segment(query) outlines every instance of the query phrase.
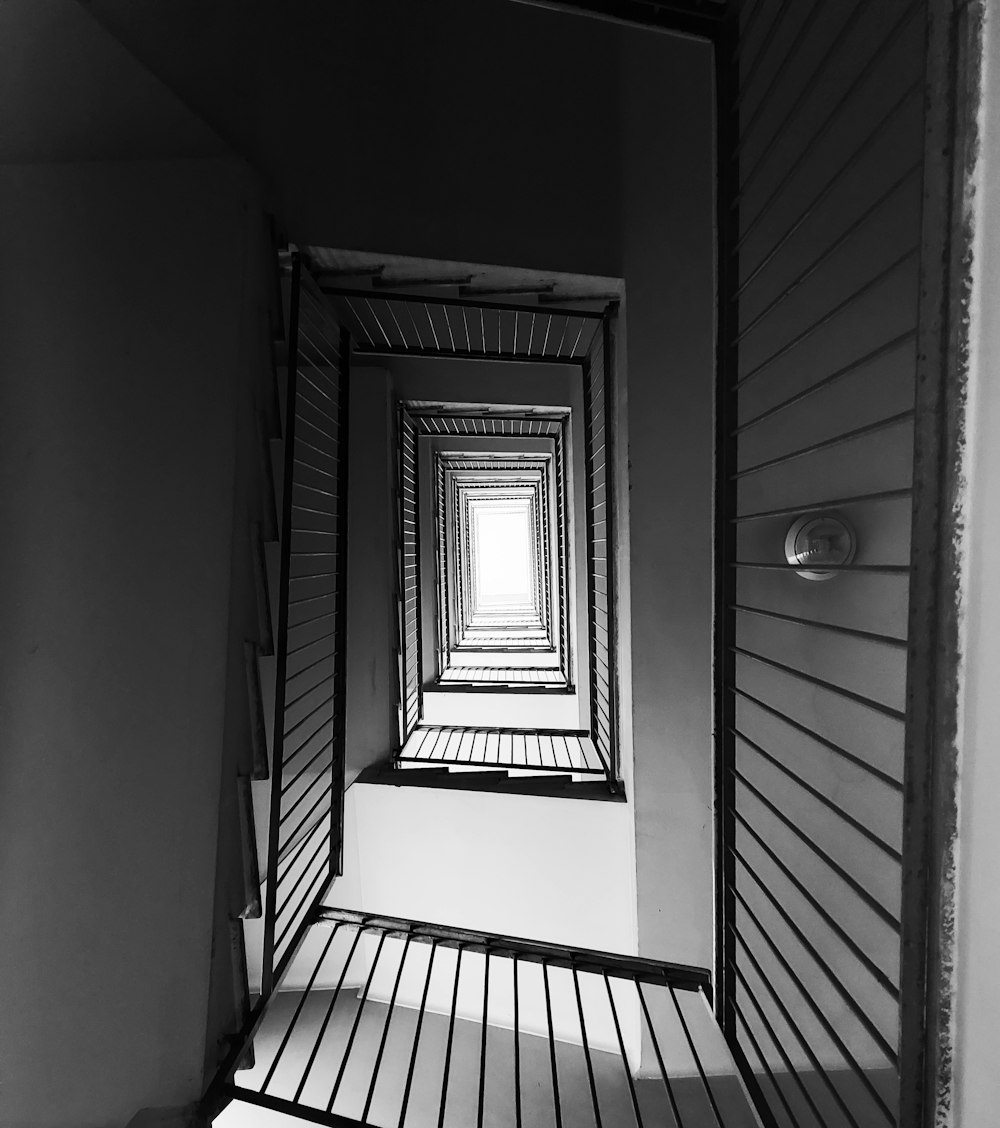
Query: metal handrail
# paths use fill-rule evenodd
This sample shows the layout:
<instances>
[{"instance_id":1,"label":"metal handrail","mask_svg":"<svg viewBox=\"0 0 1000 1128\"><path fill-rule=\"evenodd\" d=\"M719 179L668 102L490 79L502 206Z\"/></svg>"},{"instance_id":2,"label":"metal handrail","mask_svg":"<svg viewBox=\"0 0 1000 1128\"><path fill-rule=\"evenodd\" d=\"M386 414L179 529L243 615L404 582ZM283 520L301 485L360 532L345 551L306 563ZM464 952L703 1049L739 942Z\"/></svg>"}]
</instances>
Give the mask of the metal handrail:
<instances>
[{"instance_id":1,"label":"metal handrail","mask_svg":"<svg viewBox=\"0 0 1000 1128\"><path fill-rule=\"evenodd\" d=\"M280 506L280 562L275 642L274 728L270 758L270 792L261 985L262 995L269 994L292 952L312 906L341 868L346 729L347 513L348 463L347 435L350 339L329 311L303 267L298 251L286 256L283 285L288 301L286 386L282 413L283 466Z\"/></svg>"},{"instance_id":2,"label":"metal handrail","mask_svg":"<svg viewBox=\"0 0 1000 1128\"><path fill-rule=\"evenodd\" d=\"M704 968L397 917L322 906L312 914L308 944L304 937L294 967L298 987L275 1006L274 996L257 1007L214 1090L209 1112L231 1098L332 1128L379 1123L404 1127L417 1118L410 1100L421 1091L420 1119L444 1124L459 1106L469 1110L465 1123L479 1128L500 1118L526 1127L543 1121L571 1128L605 1123L659 1124L672 1113L677 1128L754 1123L751 1107L713 1020L709 971ZM250 1039L255 1038L255 1064L242 1069ZM640 1056L649 1060L653 1070L640 1068Z\"/></svg>"}]
</instances>

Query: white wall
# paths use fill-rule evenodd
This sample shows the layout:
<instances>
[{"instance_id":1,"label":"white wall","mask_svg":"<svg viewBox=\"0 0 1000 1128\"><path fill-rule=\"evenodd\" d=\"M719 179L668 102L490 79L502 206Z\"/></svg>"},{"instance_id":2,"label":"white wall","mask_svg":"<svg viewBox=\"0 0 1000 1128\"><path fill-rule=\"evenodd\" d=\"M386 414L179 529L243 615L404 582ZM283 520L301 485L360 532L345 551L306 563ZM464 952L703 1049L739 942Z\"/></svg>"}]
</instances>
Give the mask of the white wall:
<instances>
[{"instance_id":1,"label":"white wall","mask_svg":"<svg viewBox=\"0 0 1000 1128\"><path fill-rule=\"evenodd\" d=\"M366 910L624 953L636 949L632 921L632 882L628 871L629 813L624 804L356 784L354 788L363 906Z\"/></svg>"},{"instance_id":2,"label":"white wall","mask_svg":"<svg viewBox=\"0 0 1000 1128\"><path fill-rule=\"evenodd\" d=\"M635 952L634 885L630 879L631 819L624 804L355 783L346 794L344 875L333 886L325 902L338 907L626 954ZM574 1041L576 1007L571 986L554 973L553 1002L557 1033ZM311 935L281 988L285 990L304 987L324 937ZM468 955L462 981L472 993L466 1006L460 998L460 1014L476 1014L476 984L481 982L482 957ZM346 983L359 986L365 980L376 945L365 941L359 948ZM406 1007L418 1004L423 981L418 965L405 972L399 1000ZM512 1026L512 1002L499 984L491 1000L491 1022ZM543 1030L544 1013L523 1001L524 1030ZM630 1047L637 1031L638 1012L623 1003L621 1017ZM389 970L373 983L372 999L387 999L393 989ZM443 1013L450 1006L445 978L428 1006ZM609 1020L594 1033L598 1044L613 1049L615 1036ZM332 959L329 978L324 967L316 986L334 987L341 965ZM391 970L399 955L388 951L382 962ZM524 971L526 984L536 968Z\"/></svg>"},{"instance_id":3,"label":"white wall","mask_svg":"<svg viewBox=\"0 0 1000 1128\"><path fill-rule=\"evenodd\" d=\"M713 227L711 50L705 45L633 30L621 34L622 272L626 282L625 317L629 421L634 787L640 953L646 956L712 966L712 724L711 707L713 364Z\"/></svg>"},{"instance_id":4,"label":"white wall","mask_svg":"<svg viewBox=\"0 0 1000 1128\"><path fill-rule=\"evenodd\" d=\"M326 902L341 907L624 954L635 953L634 887L630 866L632 821L625 804L356 783L348 792L347 833L358 852L345 860L345 877L335 884ZM557 1024L571 1038L576 1006L566 983L554 983ZM512 1025L512 1003L498 987L491 1005L491 1021ZM417 1004L423 979L415 970L403 984L401 1002ZM524 1029L542 1031L542 1011L530 1012L525 1003ZM388 998L393 984L385 978L373 986L373 998ZM608 1021L600 1044L614 1046L613 1030ZM447 1010L445 994L429 1003L432 1009ZM482 971L468 979L474 996ZM461 1013L476 1014L475 996ZM368 961L375 952L366 948Z\"/></svg>"},{"instance_id":5,"label":"white wall","mask_svg":"<svg viewBox=\"0 0 1000 1128\"><path fill-rule=\"evenodd\" d=\"M994 312L1000 289L1000 13L988 5L983 97L980 123L982 146L976 171L975 232L969 399L967 408L964 605L962 619L962 695L960 701L960 773L954 1029L955 1045L955 1125L959 1128L978 1128L995 1120L1000 1091L995 1052L997 1016L1000 1011L1000 887L997 882L997 860L1000 856L1000 826L995 809L1000 789L1000 758L997 754L997 733L1000 729L1000 697L995 690L1000 680L1000 586L997 582L1000 448L996 440L1000 432L1000 322Z\"/></svg>"}]
</instances>

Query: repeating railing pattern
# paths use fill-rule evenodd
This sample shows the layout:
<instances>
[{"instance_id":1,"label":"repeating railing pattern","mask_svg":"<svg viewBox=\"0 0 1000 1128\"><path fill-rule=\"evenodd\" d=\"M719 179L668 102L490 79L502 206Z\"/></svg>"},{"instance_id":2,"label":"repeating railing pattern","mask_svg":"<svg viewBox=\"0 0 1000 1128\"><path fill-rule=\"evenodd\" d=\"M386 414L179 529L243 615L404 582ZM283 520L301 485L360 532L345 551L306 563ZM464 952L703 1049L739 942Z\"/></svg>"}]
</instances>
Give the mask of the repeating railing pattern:
<instances>
[{"instance_id":1,"label":"repeating railing pattern","mask_svg":"<svg viewBox=\"0 0 1000 1128\"><path fill-rule=\"evenodd\" d=\"M479 480L469 482L459 479L452 481L457 521L456 560L463 610L454 642L457 650L477 628L495 628L502 625L510 631L511 642L521 633L516 627L533 628L535 638L541 633L550 650L556 650L550 626L551 618L546 598L548 590L544 577L549 565L546 512L548 498L545 480L541 477L517 490L505 484ZM477 552L478 540L474 534L477 504L484 499L495 505L510 502L527 503L527 514L532 533L529 546L532 557L533 592L524 604L512 604L502 607L485 607L480 597L477 584L478 565Z\"/></svg>"},{"instance_id":2,"label":"repeating railing pattern","mask_svg":"<svg viewBox=\"0 0 1000 1128\"><path fill-rule=\"evenodd\" d=\"M435 477L435 511L436 553L435 557L437 600L437 675L439 680L450 663L450 646L452 623L450 602L452 595L448 562L449 524L452 518L447 506L445 479L442 462L438 460Z\"/></svg>"},{"instance_id":3,"label":"repeating railing pattern","mask_svg":"<svg viewBox=\"0 0 1000 1128\"><path fill-rule=\"evenodd\" d=\"M227 1096L336 1128L364 1124L417 1128L494 1124L562 1128L607 1124L673 1124L680 1128L748 1128L758 1125L708 1006L709 976L703 969L324 907L291 971L296 985L273 999L254 1031L257 1063L227 1083ZM639 1070L640 1057L649 1059L649 1069Z\"/></svg>"},{"instance_id":4,"label":"repeating railing pattern","mask_svg":"<svg viewBox=\"0 0 1000 1128\"><path fill-rule=\"evenodd\" d=\"M587 732L579 731L537 729L452 727L436 725L421 725L416 729L399 757L400 762L477 765L604 775L603 764Z\"/></svg>"},{"instance_id":5,"label":"repeating railing pattern","mask_svg":"<svg viewBox=\"0 0 1000 1128\"><path fill-rule=\"evenodd\" d=\"M528 685L564 687L564 680L560 671L554 668L532 667L495 667L451 666L440 676L442 684L458 686L474 684L505 687L512 684L521 687Z\"/></svg>"},{"instance_id":6,"label":"repeating railing pattern","mask_svg":"<svg viewBox=\"0 0 1000 1128\"><path fill-rule=\"evenodd\" d=\"M361 352L532 361L580 363L587 353L593 337L600 325L600 315L592 312L446 298L330 287L325 290L336 300Z\"/></svg>"},{"instance_id":7,"label":"repeating railing pattern","mask_svg":"<svg viewBox=\"0 0 1000 1128\"><path fill-rule=\"evenodd\" d=\"M586 467L586 498L587 580L589 605L590 701L592 736L612 779L618 778L618 721L615 608L614 445L614 328L617 312L613 306L604 316L600 331L594 335L583 371L584 433Z\"/></svg>"},{"instance_id":8,"label":"repeating railing pattern","mask_svg":"<svg viewBox=\"0 0 1000 1128\"><path fill-rule=\"evenodd\" d=\"M454 640L450 633L452 618L449 604L448 531L458 529L458 512L447 504L447 476L453 476L455 485L479 485L490 488L499 473L510 484L538 481L540 494L537 556L544 562L538 570L538 606L543 609L546 624L552 621L552 565L550 561L552 495L558 491L562 479L556 474L550 490L552 464L559 468L554 458L523 455L517 458L501 457L452 457L439 453L436 459L436 498L435 517L438 547L439 623L439 644L441 648L438 671L438 682L452 682L468 680L451 674L450 646ZM563 536L560 528L557 532L555 551L555 579L559 604L554 614L560 615L568 603L565 591L566 573L562 556ZM568 625L560 621L560 647L568 638ZM456 602L463 599L463 585L455 585ZM557 497L555 511L558 515L562 509ZM556 681L563 677L558 671L552 671ZM568 658L560 663L568 668Z\"/></svg>"},{"instance_id":9,"label":"repeating railing pattern","mask_svg":"<svg viewBox=\"0 0 1000 1128\"><path fill-rule=\"evenodd\" d=\"M569 567L570 533L567 518L570 509L566 483L565 464L566 451L564 442L558 441L555 447L555 509L558 603L558 615L560 635L560 651L561 667L568 687L572 687L576 681L572 648L574 633L571 623L572 610L576 607L576 600L570 598L570 571Z\"/></svg>"},{"instance_id":10,"label":"repeating railing pattern","mask_svg":"<svg viewBox=\"0 0 1000 1128\"><path fill-rule=\"evenodd\" d=\"M421 715L422 680L420 572L419 503L417 450L417 434L411 414L401 407L398 413L398 531L397 540L399 556L398 571L400 579L399 618L400 645L399 650L401 696L400 707L400 743L405 743Z\"/></svg>"},{"instance_id":11,"label":"repeating railing pattern","mask_svg":"<svg viewBox=\"0 0 1000 1128\"><path fill-rule=\"evenodd\" d=\"M311 907L340 867L345 755L347 520L347 427L350 340L292 252L282 278L288 325L286 367L278 369L283 443L279 473L281 504L279 565L267 871L265 894L262 993L268 994Z\"/></svg>"},{"instance_id":12,"label":"repeating railing pattern","mask_svg":"<svg viewBox=\"0 0 1000 1128\"><path fill-rule=\"evenodd\" d=\"M776 1127L837 1128L897 1123L899 1092L904 751L907 738L908 621L922 195L925 4L907 2L797 5L762 0L734 6L734 71L722 76L720 229L723 233L717 549L716 717L719 866L718 1014ZM835 545L844 551L827 566L812 565ZM805 555L794 557L797 528Z\"/></svg>"},{"instance_id":13,"label":"repeating railing pattern","mask_svg":"<svg viewBox=\"0 0 1000 1128\"><path fill-rule=\"evenodd\" d=\"M572 681L571 655L571 628L569 622L568 569L565 518L567 507L564 457L566 417L539 413L519 415L498 412L467 415L415 410L410 415L417 433L423 435L487 436L505 437L517 436L550 438L554 445L557 529L556 546L560 609L559 640L560 665L568 683ZM505 638L499 635L494 638L486 635L476 643L481 648L504 650ZM461 611L463 591L460 585L453 596ZM452 660L449 653L447 663Z\"/></svg>"}]
</instances>

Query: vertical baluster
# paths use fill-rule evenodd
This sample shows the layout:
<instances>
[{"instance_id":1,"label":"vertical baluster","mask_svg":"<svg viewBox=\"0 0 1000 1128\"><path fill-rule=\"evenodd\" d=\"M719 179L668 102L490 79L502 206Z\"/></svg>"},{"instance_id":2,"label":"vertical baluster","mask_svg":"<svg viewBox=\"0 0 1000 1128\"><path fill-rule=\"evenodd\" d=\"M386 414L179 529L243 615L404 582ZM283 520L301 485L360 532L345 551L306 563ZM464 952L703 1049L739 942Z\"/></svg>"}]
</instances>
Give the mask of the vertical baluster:
<instances>
[{"instance_id":1,"label":"vertical baluster","mask_svg":"<svg viewBox=\"0 0 1000 1128\"><path fill-rule=\"evenodd\" d=\"M353 1046L356 1035L364 1012L364 1008L386 937L386 933L382 930L369 974L367 978L352 1026L344 1053L326 1109L327 1113L331 1111L335 1102Z\"/></svg>"},{"instance_id":2,"label":"vertical baluster","mask_svg":"<svg viewBox=\"0 0 1000 1128\"><path fill-rule=\"evenodd\" d=\"M429 311L428 304L424 303L423 307L425 312L434 342L434 348L439 351L440 347L437 332ZM445 307L446 321L447 319L447 308ZM450 331L450 324L449 326L449 333Z\"/></svg>"},{"instance_id":3,"label":"vertical baluster","mask_svg":"<svg viewBox=\"0 0 1000 1128\"><path fill-rule=\"evenodd\" d=\"M567 736L563 735L560 738L564 746L567 764L571 769L577 767L571 749L570 740ZM579 744L577 738L573 738L577 745Z\"/></svg>"},{"instance_id":4,"label":"vertical baluster","mask_svg":"<svg viewBox=\"0 0 1000 1128\"><path fill-rule=\"evenodd\" d=\"M327 939L294 1012L292 1019L280 1043L277 1051L269 1069L259 1089L261 1093L266 1092L276 1070L279 1062L287 1047L322 965L324 962L340 926L339 921L331 931Z\"/></svg>"},{"instance_id":5,"label":"vertical baluster","mask_svg":"<svg viewBox=\"0 0 1000 1128\"><path fill-rule=\"evenodd\" d=\"M437 947L437 940L433 940L431 946L427 972L417 1018L409 1066L402 1101L398 1128L403 1128L414 1074L420 1036L426 1006Z\"/></svg>"},{"instance_id":6,"label":"vertical baluster","mask_svg":"<svg viewBox=\"0 0 1000 1128\"><path fill-rule=\"evenodd\" d=\"M643 1122L634 1082L629 1064L616 1006L609 976L606 972L603 974L613 1021L635 1117L637 1128L643 1128Z\"/></svg>"},{"instance_id":7,"label":"vertical baluster","mask_svg":"<svg viewBox=\"0 0 1000 1128\"><path fill-rule=\"evenodd\" d=\"M539 766L543 763L541 752L540 737L536 734L531 734L527 745L532 751L527 757L529 765Z\"/></svg>"},{"instance_id":8,"label":"vertical baluster","mask_svg":"<svg viewBox=\"0 0 1000 1128\"><path fill-rule=\"evenodd\" d=\"M484 1109L488 1023L488 1011L490 952L488 947L484 954L484 989L481 1034L480 1061L477 1128L482 1128Z\"/></svg>"},{"instance_id":9,"label":"vertical baluster","mask_svg":"<svg viewBox=\"0 0 1000 1128\"><path fill-rule=\"evenodd\" d=\"M670 984L666 983L667 988L671 998L687 1042L695 1062L696 1068L712 1109L716 1122L720 1128L724 1128L720 1112L713 1093L708 1081L695 1043L691 1035L689 1027L678 1000L674 989Z\"/></svg>"},{"instance_id":10,"label":"vertical baluster","mask_svg":"<svg viewBox=\"0 0 1000 1128\"><path fill-rule=\"evenodd\" d=\"M361 1119L363 1122L367 1122L369 1110L372 1102L394 1008L406 958L411 941L411 936L407 935L404 943L399 965L390 999L387 1013L374 1065L372 1069L372 1076Z\"/></svg>"},{"instance_id":11,"label":"vertical baluster","mask_svg":"<svg viewBox=\"0 0 1000 1128\"><path fill-rule=\"evenodd\" d=\"M582 1045L583 1047L595 1119L597 1128L602 1128L602 1123L589 1045L586 1030L586 1021L583 1008L577 969L573 966L572 975L578 1010Z\"/></svg>"},{"instance_id":12,"label":"vertical baluster","mask_svg":"<svg viewBox=\"0 0 1000 1128\"><path fill-rule=\"evenodd\" d=\"M515 1098L515 1128L522 1128L522 1117L520 1065L519 1024L519 979L517 954L512 959L513 967L514 991L513 995L514 1043L514 1076Z\"/></svg>"},{"instance_id":13,"label":"vertical baluster","mask_svg":"<svg viewBox=\"0 0 1000 1128\"><path fill-rule=\"evenodd\" d=\"M548 964L543 961L542 965L550 1056L554 1105L556 1128L562 1128L562 1116L558 1082L555 1042L553 1029L548 969Z\"/></svg>"},{"instance_id":14,"label":"vertical baluster","mask_svg":"<svg viewBox=\"0 0 1000 1128\"><path fill-rule=\"evenodd\" d=\"M512 763L522 766L527 766L527 749L526 751L527 739L526 734L514 734L512 737Z\"/></svg>"},{"instance_id":15,"label":"vertical baluster","mask_svg":"<svg viewBox=\"0 0 1000 1128\"><path fill-rule=\"evenodd\" d=\"M451 1004L442 1087L441 1094L438 1128L443 1128L445 1118L447 1094L454 1029L456 1013L463 948L459 945L457 959L453 995Z\"/></svg>"},{"instance_id":16,"label":"vertical baluster","mask_svg":"<svg viewBox=\"0 0 1000 1128\"><path fill-rule=\"evenodd\" d=\"M634 979L635 984L642 1011L648 1028L658 1065L664 1084L676 1128L683 1128L684 1122L680 1114L668 1073L665 1067L658 1041L642 988L641 981Z\"/></svg>"},{"instance_id":17,"label":"vertical baluster","mask_svg":"<svg viewBox=\"0 0 1000 1128\"><path fill-rule=\"evenodd\" d=\"M315 1060L324 1037L331 1018L348 970L363 931L363 927L357 927L346 961L342 969L334 992L328 1005L327 1010L292 1100L297 1103L306 1085L309 1073Z\"/></svg>"},{"instance_id":18,"label":"vertical baluster","mask_svg":"<svg viewBox=\"0 0 1000 1128\"><path fill-rule=\"evenodd\" d=\"M742 1026L756 1054L763 1071L769 1079L772 1089L786 1112L789 1124L795 1126L796 1120L784 1091L779 1085L755 1034L737 999L733 997L732 1003L736 1019Z\"/></svg>"},{"instance_id":19,"label":"vertical baluster","mask_svg":"<svg viewBox=\"0 0 1000 1128\"><path fill-rule=\"evenodd\" d=\"M472 750L475 738L474 734L464 729L460 738L456 759L464 763L472 762Z\"/></svg>"}]
</instances>

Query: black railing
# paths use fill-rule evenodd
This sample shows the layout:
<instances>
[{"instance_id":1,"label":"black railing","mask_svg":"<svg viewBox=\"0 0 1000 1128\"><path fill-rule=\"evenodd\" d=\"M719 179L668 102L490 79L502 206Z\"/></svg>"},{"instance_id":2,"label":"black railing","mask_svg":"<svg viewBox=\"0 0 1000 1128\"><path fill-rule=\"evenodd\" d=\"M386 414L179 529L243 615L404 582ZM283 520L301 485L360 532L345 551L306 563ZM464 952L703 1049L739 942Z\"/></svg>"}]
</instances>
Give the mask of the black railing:
<instances>
[{"instance_id":1,"label":"black railing","mask_svg":"<svg viewBox=\"0 0 1000 1128\"><path fill-rule=\"evenodd\" d=\"M502 481L496 485L480 481L467 483L457 480L453 482L457 529L455 562L463 597L463 612L454 643L458 650L477 629L494 630L503 629L509 632L511 645L520 634L537 642L540 636L554 654L556 649L551 630L549 609L544 601L542 573L548 568L548 546L544 539L546 528L544 517L546 494L543 481L539 480L517 491ZM523 600L500 606L485 605L478 589L478 539L474 532L477 503L485 499L493 505L516 501L525 507L530 531L528 548L532 558L533 591Z\"/></svg>"},{"instance_id":2,"label":"black railing","mask_svg":"<svg viewBox=\"0 0 1000 1128\"><path fill-rule=\"evenodd\" d=\"M586 498L587 577L589 608L590 704L592 736L612 781L619 778L617 652L614 504L615 498L614 334L618 307L613 304L604 314L600 331L594 336L583 371L584 439L586 466Z\"/></svg>"},{"instance_id":3,"label":"black railing","mask_svg":"<svg viewBox=\"0 0 1000 1128\"><path fill-rule=\"evenodd\" d=\"M448 687L449 691L461 691L465 688L507 690L511 688L567 691L565 680L560 670L556 668L531 666L509 667L489 666L485 667L450 665L442 674L439 680L439 686Z\"/></svg>"},{"instance_id":4,"label":"black railing","mask_svg":"<svg viewBox=\"0 0 1000 1128\"><path fill-rule=\"evenodd\" d=\"M605 775L604 765L587 732L556 729L477 728L433 725L421 725L416 730L398 758L402 763L516 768L528 771L554 771L574 774Z\"/></svg>"},{"instance_id":5,"label":"black railing","mask_svg":"<svg viewBox=\"0 0 1000 1128\"><path fill-rule=\"evenodd\" d=\"M417 433L411 414L401 407L397 413L398 513L397 544L398 548L399 626L400 742L405 743L420 717L423 680L423 667L421 647L421 609L418 462L417 455Z\"/></svg>"},{"instance_id":6,"label":"black railing","mask_svg":"<svg viewBox=\"0 0 1000 1128\"><path fill-rule=\"evenodd\" d=\"M453 597L460 606L464 596L463 584L449 584L449 531L453 541L457 541L461 514L455 506L448 506L448 487L479 485L492 488L499 477L513 485L538 483L540 523L536 527L536 554L543 563L537 570L537 601L547 624L566 607L566 576L561 555L563 540L561 529L552 547L552 497L561 481L553 472L555 460L551 455L523 455L515 458L498 456L469 457L438 452L435 458L436 488L435 522L438 548L437 566L439 651L437 684L469 685L477 681L540 684L543 678L518 678L516 674L500 679L493 668L482 668L482 678L457 673L449 651L456 639L450 632L455 621L449 601ZM560 648L568 637L568 625L560 621ZM558 608L552 609L553 569L558 597ZM566 684L564 675L556 669L553 680ZM560 651L560 666L569 666ZM554 569L549 555L556 557ZM562 512L558 502L554 512Z\"/></svg>"},{"instance_id":7,"label":"black railing","mask_svg":"<svg viewBox=\"0 0 1000 1128\"><path fill-rule=\"evenodd\" d=\"M554 484L557 535L552 546L547 495L547 477L543 476L541 519L535 531L545 540L535 549L545 560L554 549L559 597L558 653L560 666L568 685L572 680L570 642L567 549L563 519L567 509L563 467L566 417L541 411L519 415L499 411L471 415L416 408L409 413L418 436L448 435L508 439L521 437L549 439L553 445ZM552 630L555 612L551 605L550 565L540 568L541 596L546 630L545 637L517 640L508 632L482 630L468 631L464 644L459 643L468 610L469 578L463 569L450 569L447 522L452 521L452 556L463 555L455 552L464 527L464 514L448 496L443 481L435 485L440 500L435 514L437 551L445 556L438 564L438 591L449 599L447 610L438 614L439 629L447 622L448 629L439 675L453 663L453 650L500 652L519 649L546 650L553 648ZM456 470L485 465L493 469L511 466L516 471L528 466L537 469L538 457L520 457L512 450L501 459L438 461L438 478L453 466Z\"/></svg>"},{"instance_id":8,"label":"black railing","mask_svg":"<svg viewBox=\"0 0 1000 1128\"><path fill-rule=\"evenodd\" d=\"M533 305L502 304L470 299L456 299L333 287L324 288L336 301L356 339L359 351L380 354L442 356L475 359L581 364L600 325L600 314Z\"/></svg>"},{"instance_id":9,"label":"black railing","mask_svg":"<svg viewBox=\"0 0 1000 1128\"><path fill-rule=\"evenodd\" d=\"M282 431L280 554L275 641L275 677L267 869L265 888L262 994L269 994L313 903L340 870L345 758L347 523L347 431L350 340L303 269L297 252L289 256L282 283L287 309L287 355L283 390L279 373Z\"/></svg>"},{"instance_id":10,"label":"black railing","mask_svg":"<svg viewBox=\"0 0 1000 1128\"><path fill-rule=\"evenodd\" d=\"M705 969L344 910L321 908L291 970L296 986L276 995L255 1013L244 1039L254 1038L256 1061L253 1068L228 1073L223 1096L329 1126L368 1124L398 1127L496 1124L574 1128L586 1124L675 1125L679 1128L746 1128L757 1123L709 1007L710 979Z\"/></svg>"},{"instance_id":11,"label":"black railing","mask_svg":"<svg viewBox=\"0 0 1000 1128\"><path fill-rule=\"evenodd\" d=\"M900 1123L900 1093L916 1081L900 1078L901 936L908 706L906 688L922 644L909 636L917 325L922 212L924 3L803 5L763 0L733 6L728 42L720 49L720 286L716 567L717 1015L769 1124L779 1128L835 1128Z\"/></svg>"},{"instance_id":12,"label":"black railing","mask_svg":"<svg viewBox=\"0 0 1000 1128\"><path fill-rule=\"evenodd\" d=\"M581 370L584 405L583 431L586 451L587 607L591 732L613 786L617 786L620 774L615 553L615 406L617 301L601 312L455 298L328 286L324 289L355 334L358 350L370 353L573 364ZM560 590L561 649L568 681L573 679L570 624L574 608L566 583ZM427 432L478 435L507 433L484 414L447 430L435 426ZM557 526L564 543L568 514L566 506L564 452L557 443ZM405 719L407 694L414 695L418 710L423 690L419 673L417 690L401 684L402 710ZM568 575L569 544L562 543L557 548L562 571ZM483 639L484 646L502 652L502 638ZM404 720L401 735L409 731Z\"/></svg>"},{"instance_id":13,"label":"black railing","mask_svg":"<svg viewBox=\"0 0 1000 1128\"><path fill-rule=\"evenodd\" d=\"M447 494L442 459L437 459L436 463L434 503L436 540L436 551L435 558L437 602L437 663L436 672L438 679L449 664L450 645L452 626L452 616L450 603L454 589L451 583L448 552L450 514L447 504ZM454 592L457 599L459 592Z\"/></svg>"}]
</instances>

